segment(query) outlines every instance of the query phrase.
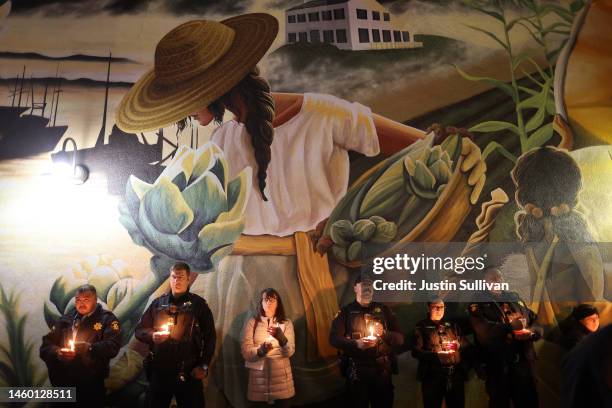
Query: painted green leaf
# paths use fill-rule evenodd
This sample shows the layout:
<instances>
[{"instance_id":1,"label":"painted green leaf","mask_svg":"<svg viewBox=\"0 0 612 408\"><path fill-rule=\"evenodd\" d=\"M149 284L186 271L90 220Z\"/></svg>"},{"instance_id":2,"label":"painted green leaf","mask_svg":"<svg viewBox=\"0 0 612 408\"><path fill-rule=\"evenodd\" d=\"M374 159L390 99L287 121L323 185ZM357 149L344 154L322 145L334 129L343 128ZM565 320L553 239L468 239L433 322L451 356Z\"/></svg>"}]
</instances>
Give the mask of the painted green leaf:
<instances>
[{"instance_id":1,"label":"painted green leaf","mask_svg":"<svg viewBox=\"0 0 612 408\"><path fill-rule=\"evenodd\" d=\"M205 271L210 270L214 265L211 258L208 263L206 258L211 256L217 251L232 244L237 240L244 229L244 216L235 220L224 222L219 222L207 225L202 229L198 235L197 245L197 251L192 258L192 262L196 262L196 268ZM216 259L217 263L221 257L217 257ZM197 262L203 260L199 266Z\"/></svg>"},{"instance_id":2,"label":"painted green leaf","mask_svg":"<svg viewBox=\"0 0 612 408\"><path fill-rule=\"evenodd\" d=\"M515 101L515 97L513 88L505 82L498 80L494 78L486 77L481 77L469 75L456 65L455 67L459 74L464 78L470 81L476 82L477 81L481 82L485 82L492 86L496 87L505 93L509 96Z\"/></svg>"},{"instance_id":3,"label":"painted green leaf","mask_svg":"<svg viewBox=\"0 0 612 408\"><path fill-rule=\"evenodd\" d=\"M506 50L508 50L508 46L500 39L493 33L487 30L483 29L482 28L470 25L466 26L474 30L482 33L493 39L495 41L500 45Z\"/></svg>"},{"instance_id":4,"label":"painted green leaf","mask_svg":"<svg viewBox=\"0 0 612 408\"><path fill-rule=\"evenodd\" d=\"M209 142L196 150L194 160L194 164L190 182L195 179L199 177L211 168L215 162L215 157L218 152L219 148L213 143Z\"/></svg>"},{"instance_id":5,"label":"painted green leaf","mask_svg":"<svg viewBox=\"0 0 612 408\"><path fill-rule=\"evenodd\" d=\"M193 212L183 197L177 186L165 177L161 177L150 191L145 195L143 205L145 214L151 223L158 231L169 234L176 234L181 232L193 221L194 217Z\"/></svg>"},{"instance_id":6,"label":"painted green leaf","mask_svg":"<svg viewBox=\"0 0 612 408\"><path fill-rule=\"evenodd\" d=\"M539 35L535 33L532 29L522 22L518 22L518 24L525 28L530 35L537 43L543 47L545 46L545 43L540 39Z\"/></svg>"},{"instance_id":7,"label":"painted green leaf","mask_svg":"<svg viewBox=\"0 0 612 408\"><path fill-rule=\"evenodd\" d=\"M528 138L527 143L526 150L529 150L533 148L542 146L546 144L550 139L553 135L553 127L552 122L543 126L536 131Z\"/></svg>"},{"instance_id":8,"label":"painted green leaf","mask_svg":"<svg viewBox=\"0 0 612 408\"><path fill-rule=\"evenodd\" d=\"M547 27L542 31L543 35L547 35L549 33L556 32L554 31L560 28L562 28L570 29L571 25L567 23L563 22L556 22Z\"/></svg>"},{"instance_id":9,"label":"painted green leaf","mask_svg":"<svg viewBox=\"0 0 612 408\"><path fill-rule=\"evenodd\" d=\"M530 132L540 127L544 121L544 120L546 116L546 108L544 103L543 105L539 107L535 114L530 118L525 127L525 131Z\"/></svg>"},{"instance_id":10,"label":"painted green leaf","mask_svg":"<svg viewBox=\"0 0 612 408\"><path fill-rule=\"evenodd\" d=\"M418 187L428 190L432 190L435 186L436 180L434 176L430 170L419 160L415 162L415 173L412 178L416 183Z\"/></svg>"},{"instance_id":11,"label":"painted green leaf","mask_svg":"<svg viewBox=\"0 0 612 408\"><path fill-rule=\"evenodd\" d=\"M490 154L496 151L498 152L508 159L514 163L516 162L517 158L504 147L497 142L490 142L485 148L482 153L483 160L486 160Z\"/></svg>"},{"instance_id":12,"label":"painted green leaf","mask_svg":"<svg viewBox=\"0 0 612 408\"><path fill-rule=\"evenodd\" d=\"M503 121L488 121L477 124L469 129L470 132L496 132L504 130L509 130L518 135L520 134L518 128L515 124Z\"/></svg>"},{"instance_id":13,"label":"painted green leaf","mask_svg":"<svg viewBox=\"0 0 612 408\"><path fill-rule=\"evenodd\" d=\"M243 215L247 205L251 190L252 176L252 170L250 167L246 167L239 173L237 177L228 184L227 196L228 204L228 211L220 214L216 220L216 222L223 222L238 218Z\"/></svg>"},{"instance_id":14,"label":"painted green leaf","mask_svg":"<svg viewBox=\"0 0 612 408\"><path fill-rule=\"evenodd\" d=\"M569 23L573 23L573 17L571 12L557 5L549 3L545 5L540 9L540 14L542 17L548 14L552 13L556 14L564 20Z\"/></svg>"},{"instance_id":15,"label":"painted green leaf","mask_svg":"<svg viewBox=\"0 0 612 408\"><path fill-rule=\"evenodd\" d=\"M185 173L185 179L189 181L193 168L193 164L195 153L189 146L180 146L178 150L175 154L170 164L165 168L157 179L154 184L156 184L163 176L169 180L174 180L177 175L182 172Z\"/></svg>"},{"instance_id":16,"label":"painted green leaf","mask_svg":"<svg viewBox=\"0 0 612 408\"><path fill-rule=\"evenodd\" d=\"M220 213L228 211L227 198L222 184L215 174L210 172L206 172L197 179L183 191L183 197L193 212L194 216L193 220L189 228L193 230L192 235L189 240L193 239L204 225L208 224L216 220Z\"/></svg>"}]
</instances>

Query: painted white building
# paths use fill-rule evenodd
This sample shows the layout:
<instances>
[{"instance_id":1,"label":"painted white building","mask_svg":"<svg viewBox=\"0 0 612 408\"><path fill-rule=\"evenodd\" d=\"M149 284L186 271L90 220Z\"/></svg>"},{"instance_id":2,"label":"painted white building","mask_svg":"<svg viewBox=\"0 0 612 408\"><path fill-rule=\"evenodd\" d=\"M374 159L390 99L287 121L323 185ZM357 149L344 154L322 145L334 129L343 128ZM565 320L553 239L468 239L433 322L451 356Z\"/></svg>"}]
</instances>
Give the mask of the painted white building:
<instances>
[{"instance_id":1,"label":"painted white building","mask_svg":"<svg viewBox=\"0 0 612 408\"><path fill-rule=\"evenodd\" d=\"M285 11L286 43L305 42L321 42L330 43L341 49L354 50L369 50L399 48L414 48L421 47L422 43L414 42L413 35L407 28L400 25L384 6L373 0L312 0L291 8Z\"/></svg>"}]
</instances>

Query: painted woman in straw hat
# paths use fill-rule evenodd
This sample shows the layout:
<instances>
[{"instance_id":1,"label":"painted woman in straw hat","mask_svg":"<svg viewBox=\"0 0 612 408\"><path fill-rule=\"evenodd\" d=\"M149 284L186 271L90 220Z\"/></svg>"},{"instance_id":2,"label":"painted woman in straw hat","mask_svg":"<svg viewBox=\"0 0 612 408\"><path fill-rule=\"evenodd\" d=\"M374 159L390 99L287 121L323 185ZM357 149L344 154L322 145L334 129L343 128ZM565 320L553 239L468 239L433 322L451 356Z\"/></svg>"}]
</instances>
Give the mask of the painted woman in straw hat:
<instances>
[{"instance_id":1,"label":"painted woman in straw hat","mask_svg":"<svg viewBox=\"0 0 612 408\"><path fill-rule=\"evenodd\" d=\"M241 329L252 307L250 303L264 287L277 287L286 304L287 317L296 323L296 351L293 361L297 394L295 404L322 400L342 390L343 385L334 368L337 355L327 342L330 321L338 309L338 300L347 280L347 272L313 252L306 233L327 217L346 192L349 178L348 150L353 150L369 156L392 153L424 136L424 132L374 114L367 107L328 95L271 93L269 86L256 67L276 37L278 24L275 18L266 14L248 14L217 22L200 20L182 24L162 38L155 50L155 67L138 81L123 99L117 115L117 124L122 129L130 132L151 130L177 123L181 129L189 118L194 118L203 126L214 120L221 122L225 109L234 114L235 119L221 124L211 138L225 153L232 177L249 165L253 170L253 190L245 211L246 223L240 247L222 261L215 273L202 276L193 286L209 301L222 342L213 371L213 381L234 407L246 405L246 375L240 350ZM484 182L484 167L479 159L480 150L471 143L466 152L474 166L467 171L480 172L475 189L480 191Z\"/></svg>"}]
</instances>

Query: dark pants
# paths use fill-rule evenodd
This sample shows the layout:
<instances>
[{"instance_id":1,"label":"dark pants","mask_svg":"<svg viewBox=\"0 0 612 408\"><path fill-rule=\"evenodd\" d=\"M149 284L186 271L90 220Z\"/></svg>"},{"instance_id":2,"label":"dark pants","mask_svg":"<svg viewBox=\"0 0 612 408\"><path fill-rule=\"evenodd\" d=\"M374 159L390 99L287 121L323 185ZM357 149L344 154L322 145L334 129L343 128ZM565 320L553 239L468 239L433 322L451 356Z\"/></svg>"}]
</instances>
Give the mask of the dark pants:
<instances>
[{"instance_id":1,"label":"dark pants","mask_svg":"<svg viewBox=\"0 0 612 408\"><path fill-rule=\"evenodd\" d=\"M186 381L180 381L177 373L152 372L149 388L149 406L152 408L168 408L173 396L175 397L179 408L203 408L205 404L202 381L187 376Z\"/></svg>"},{"instance_id":2,"label":"dark pants","mask_svg":"<svg viewBox=\"0 0 612 408\"><path fill-rule=\"evenodd\" d=\"M390 370L377 367L358 367L356 371L356 378L349 378L347 381L348 400L352 408L392 408L394 399L394 388L392 383Z\"/></svg>"},{"instance_id":3,"label":"dark pants","mask_svg":"<svg viewBox=\"0 0 612 408\"><path fill-rule=\"evenodd\" d=\"M464 382L456 379L451 379L449 384L446 376L435 376L423 380L421 384L423 403L424 408L441 408L443 400L445 400L447 408L463 408L465 405L464 390Z\"/></svg>"},{"instance_id":4,"label":"dark pants","mask_svg":"<svg viewBox=\"0 0 612 408\"><path fill-rule=\"evenodd\" d=\"M512 403L514 407L527 408L538 408L538 398L536 384L533 374L531 364L527 361L519 361L519 363L487 365L487 370L486 389L489 396L489 408L510 408Z\"/></svg>"},{"instance_id":5,"label":"dark pants","mask_svg":"<svg viewBox=\"0 0 612 408\"><path fill-rule=\"evenodd\" d=\"M256 408L275 407L286 408L290 408L291 406L291 399L277 399L279 400L275 400L273 404L269 404L266 402L251 402L251 407Z\"/></svg>"}]
</instances>

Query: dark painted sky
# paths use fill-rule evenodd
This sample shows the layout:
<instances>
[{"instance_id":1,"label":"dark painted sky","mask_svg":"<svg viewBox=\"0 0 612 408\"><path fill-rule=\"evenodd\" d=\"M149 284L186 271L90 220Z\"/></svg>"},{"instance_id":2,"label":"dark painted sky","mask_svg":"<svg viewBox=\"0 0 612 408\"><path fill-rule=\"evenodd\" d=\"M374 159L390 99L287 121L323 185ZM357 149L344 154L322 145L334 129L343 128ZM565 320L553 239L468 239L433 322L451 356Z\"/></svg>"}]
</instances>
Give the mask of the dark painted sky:
<instances>
[{"instance_id":1,"label":"dark painted sky","mask_svg":"<svg viewBox=\"0 0 612 408\"><path fill-rule=\"evenodd\" d=\"M19 0L12 3L12 14L23 14L39 12L49 15L56 15L77 14L84 15L108 12L115 14L126 14L142 12L152 8L160 7L168 12L176 15L189 14L204 14L208 12L227 14L233 14L243 12L251 5L252 0Z\"/></svg>"}]
</instances>

